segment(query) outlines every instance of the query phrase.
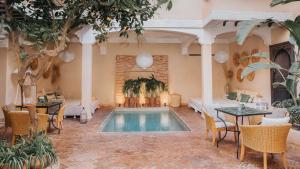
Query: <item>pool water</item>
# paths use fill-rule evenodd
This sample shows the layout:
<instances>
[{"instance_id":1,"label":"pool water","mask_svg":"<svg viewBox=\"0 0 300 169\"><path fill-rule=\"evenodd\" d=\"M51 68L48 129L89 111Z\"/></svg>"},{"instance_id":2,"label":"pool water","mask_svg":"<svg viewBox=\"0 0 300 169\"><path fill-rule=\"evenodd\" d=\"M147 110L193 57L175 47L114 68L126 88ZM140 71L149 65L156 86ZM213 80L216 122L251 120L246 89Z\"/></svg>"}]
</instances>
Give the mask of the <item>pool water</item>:
<instances>
[{"instance_id":1,"label":"pool water","mask_svg":"<svg viewBox=\"0 0 300 169\"><path fill-rule=\"evenodd\" d=\"M190 131L188 127L184 123L174 112L167 110L161 111L117 111L113 112L103 124L102 132L157 132L178 131Z\"/></svg>"}]
</instances>

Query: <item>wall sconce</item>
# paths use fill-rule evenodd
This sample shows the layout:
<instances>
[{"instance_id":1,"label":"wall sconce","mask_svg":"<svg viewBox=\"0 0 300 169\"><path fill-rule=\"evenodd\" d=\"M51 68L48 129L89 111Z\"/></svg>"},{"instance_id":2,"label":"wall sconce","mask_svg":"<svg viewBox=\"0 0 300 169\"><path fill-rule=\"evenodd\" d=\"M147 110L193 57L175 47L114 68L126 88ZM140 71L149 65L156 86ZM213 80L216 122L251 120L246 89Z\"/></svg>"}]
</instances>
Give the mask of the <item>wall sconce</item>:
<instances>
[{"instance_id":1,"label":"wall sconce","mask_svg":"<svg viewBox=\"0 0 300 169\"><path fill-rule=\"evenodd\" d=\"M160 99L161 103L163 106L167 106L169 101L169 94L166 92L162 92L160 95Z\"/></svg>"},{"instance_id":2,"label":"wall sconce","mask_svg":"<svg viewBox=\"0 0 300 169\"><path fill-rule=\"evenodd\" d=\"M123 105L125 101L125 99L123 95L119 95L117 96L116 97L116 102L118 105L118 107L122 107L120 106Z\"/></svg>"}]
</instances>

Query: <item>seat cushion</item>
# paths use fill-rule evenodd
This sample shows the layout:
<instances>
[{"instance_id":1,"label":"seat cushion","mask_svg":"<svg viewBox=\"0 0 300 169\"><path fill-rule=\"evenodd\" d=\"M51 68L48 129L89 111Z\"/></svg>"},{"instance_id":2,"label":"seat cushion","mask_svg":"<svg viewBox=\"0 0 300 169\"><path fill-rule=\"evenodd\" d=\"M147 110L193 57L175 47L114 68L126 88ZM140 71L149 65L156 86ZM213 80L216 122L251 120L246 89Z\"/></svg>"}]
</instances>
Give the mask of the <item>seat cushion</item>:
<instances>
[{"instance_id":1,"label":"seat cushion","mask_svg":"<svg viewBox=\"0 0 300 169\"><path fill-rule=\"evenodd\" d=\"M277 125L284 124L288 124L290 120L290 117L278 118L267 118L263 117L262 120L261 126L262 125Z\"/></svg>"},{"instance_id":2,"label":"seat cushion","mask_svg":"<svg viewBox=\"0 0 300 169\"><path fill-rule=\"evenodd\" d=\"M236 100L237 98L237 92L229 92L227 98L227 99L232 100Z\"/></svg>"},{"instance_id":3,"label":"seat cushion","mask_svg":"<svg viewBox=\"0 0 300 169\"><path fill-rule=\"evenodd\" d=\"M224 122L220 121L217 121L216 124L216 128L225 128L225 126ZM227 122L225 121L227 128L234 127L235 127L235 124L231 123L232 122Z\"/></svg>"},{"instance_id":4,"label":"seat cushion","mask_svg":"<svg viewBox=\"0 0 300 169\"><path fill-rule=\"evenodd\" d=\"M241 94L241 97L240 102L247 103L249 102L250 96L250 95L245 94Z\"/></svg>"}]
</instances>

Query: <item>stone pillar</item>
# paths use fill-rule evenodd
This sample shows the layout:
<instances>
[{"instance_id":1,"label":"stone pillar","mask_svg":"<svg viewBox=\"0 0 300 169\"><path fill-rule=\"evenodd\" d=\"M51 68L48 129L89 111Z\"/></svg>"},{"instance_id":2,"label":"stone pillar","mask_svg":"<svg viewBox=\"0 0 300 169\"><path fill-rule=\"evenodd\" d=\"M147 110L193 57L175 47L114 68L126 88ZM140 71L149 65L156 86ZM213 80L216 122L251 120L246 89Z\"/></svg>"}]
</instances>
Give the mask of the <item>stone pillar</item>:
<instances>
[{"instance_id":1,"label":"stone pillar","mask_svg":"<svg viewBox=\"0 0 300 169\"><path fill-rule=\"evenodd\" d=\"M90 107L92 100L92 65L93 67L92 60L92 53L93 55L92 48L92 44L88 43L82 43L82 73L81 92L81 102L85 109L86 115L86 120L90 120L92 117L92 111L90 108Z\"/></svg>"},{"instance_id":2,"label":"stone pillar","mask_svg":"<svg viewBox=\"0 0 300 169\"><path fill-rule=\"evenodd\" d=\"M201 47L201 59L202 77L202 99L205 105L209 105L212 104L213 100L213 95L212 91L213 86L212 81L212 44L202 44Z\"/></svg>"}]
</instances>

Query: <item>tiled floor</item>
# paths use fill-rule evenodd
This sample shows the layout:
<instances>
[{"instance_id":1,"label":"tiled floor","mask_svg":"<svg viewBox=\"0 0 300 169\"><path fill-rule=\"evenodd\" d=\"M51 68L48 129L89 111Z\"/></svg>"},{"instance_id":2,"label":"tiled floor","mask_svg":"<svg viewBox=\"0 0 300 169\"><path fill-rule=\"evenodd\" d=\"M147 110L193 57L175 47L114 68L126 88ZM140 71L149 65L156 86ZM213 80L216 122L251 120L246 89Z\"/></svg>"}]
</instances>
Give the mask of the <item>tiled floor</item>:
<instances>
[{"instance_id":1,"label":"tiled floor","mask_svg":"<svg viewBox=\"0 0 300 169\"><path fill-rule=\"evenodd\" d=\"M92 120L86 124L81 124L77 121L73 119L66 119L64 122L64 128L61 134L50 134L59 156L60 162L60 168L81 169L106 169L110 168L115 169L181 169L183 168L188 169L233 169L238 168L247 169L262 168L262 154L251 151L247 151L244 163L237 160L235 154L235 147L232 135L229 135L223 143L219 147L213 146L210 141L204 138L204 123L199 114L185 107L176 110L179 115L187 124L191 128L192 132L161 134L110 134L100 133L99 128L101 123L107 116L112 109L104 108L96 112ZM289 168L296 169L300 169L300 145L289 144L287 154ZM282 168L279 158L276 154L273 159L269 156L269 169Z\"/></svg>"}]
</instances>

